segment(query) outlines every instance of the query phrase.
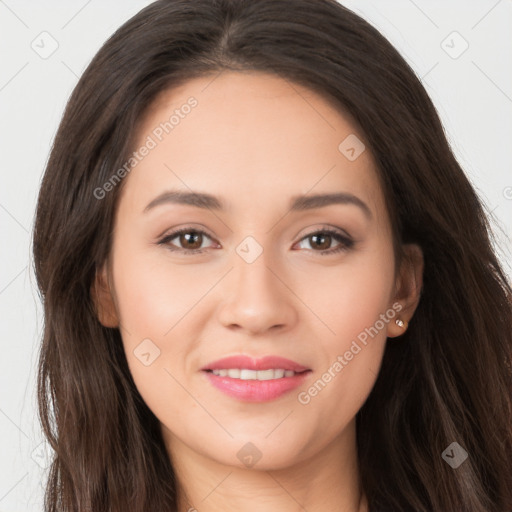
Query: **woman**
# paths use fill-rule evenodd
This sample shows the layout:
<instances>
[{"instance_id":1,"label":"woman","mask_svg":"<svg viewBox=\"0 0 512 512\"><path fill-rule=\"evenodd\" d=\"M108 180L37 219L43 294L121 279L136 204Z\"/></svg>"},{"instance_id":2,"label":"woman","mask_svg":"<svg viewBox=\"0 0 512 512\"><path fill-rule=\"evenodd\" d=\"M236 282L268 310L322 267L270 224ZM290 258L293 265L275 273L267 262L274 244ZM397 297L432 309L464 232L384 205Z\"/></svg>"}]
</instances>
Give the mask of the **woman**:
<instances>
[{"instance_id":1,"label":"woman","mask_svg":"<svg viewBox=\"0 0 512 512\"><path fill-rule=\"evenodd\" d=\"M501 512L512 509L512 371L512 290L492 248L487 213L451 151L433 104L408 64L375 28L333 0L159 0L139 12L108 40L89 65L72 94L56 136L40 192L34 234L34 259L46 317L38 382L41 423L55 453L47 485L46 511L266 510L419 511Z\"/></svg>"}]
</instances>

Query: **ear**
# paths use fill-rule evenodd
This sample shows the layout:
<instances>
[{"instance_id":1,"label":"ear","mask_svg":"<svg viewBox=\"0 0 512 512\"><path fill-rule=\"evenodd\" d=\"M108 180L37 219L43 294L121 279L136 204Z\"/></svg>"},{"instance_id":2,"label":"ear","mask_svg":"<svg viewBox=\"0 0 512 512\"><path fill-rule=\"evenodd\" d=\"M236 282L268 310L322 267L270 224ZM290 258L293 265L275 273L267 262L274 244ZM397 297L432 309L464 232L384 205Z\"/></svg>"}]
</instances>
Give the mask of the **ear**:
<instances>
[{"instance_id":1,"label":"ear","mask_svg":"<svg viewBox=\"0 0 512 512\"><path fill-rule=\"evenodd\" d=\"M114 328L119 326L119 321L114 299L109 280L108 266L107 262L97 272L91 287L91 297L93 301L98 319L104 327L110 327Z\"/></svg>"},{"instance_id":2,"label":"ear","mask_svg":"<svg viewBox=\"0 0 512 512\"><path fill-rule=\"evenodd\" d=\"M421 292L423 284L423 277L424 263L423 252L418 244L407 244L402 246L405 253L395 285L395 294L393 303L397 302L403 307L397 314L395 319L388 324L387 337L395 337L404 333L406 329L397 325L395 321L398 318L409 323L417 307L421 296Z\"/></svg>"}]
</instances>

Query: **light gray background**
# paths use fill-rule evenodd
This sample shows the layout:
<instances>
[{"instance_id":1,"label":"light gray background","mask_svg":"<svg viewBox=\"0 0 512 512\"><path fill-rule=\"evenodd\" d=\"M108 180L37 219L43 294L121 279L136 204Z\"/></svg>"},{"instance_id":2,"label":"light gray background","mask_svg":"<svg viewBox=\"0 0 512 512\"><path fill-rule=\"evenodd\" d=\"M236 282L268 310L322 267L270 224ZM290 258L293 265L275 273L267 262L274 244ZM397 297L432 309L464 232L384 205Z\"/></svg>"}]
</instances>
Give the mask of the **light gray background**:
<instances>
[{"instance_id":1,"label":"light gray background","mask_svg":"<svg viewBox=\"0 0 512 512\"><path fill-rule=\"evenodd\" d=\"M42 324L41 307L35 287L30 250L34 210L41 177L64 106L82 71L105 40L125 21L151 2L131 0L120 2L92 0L44 1L0 0L0 178L0 233L2 250L0 272L1 348L0 355L0 512L42 511L43 481L48 460L36 416L35 371ZM511 243L504 235L512 239L512 36L512 0L506 0L391 0L342 0L343 4L353 9L382 31L406 58L421 79L440 113L447 135L460 162L504 232L495 231L504 251L499 255L510 277ZM48 53L56 42L59 46L54 53L43 59L34 49ZM469 48L459 56L467 43Z\"/></svg>"}]
</instances>

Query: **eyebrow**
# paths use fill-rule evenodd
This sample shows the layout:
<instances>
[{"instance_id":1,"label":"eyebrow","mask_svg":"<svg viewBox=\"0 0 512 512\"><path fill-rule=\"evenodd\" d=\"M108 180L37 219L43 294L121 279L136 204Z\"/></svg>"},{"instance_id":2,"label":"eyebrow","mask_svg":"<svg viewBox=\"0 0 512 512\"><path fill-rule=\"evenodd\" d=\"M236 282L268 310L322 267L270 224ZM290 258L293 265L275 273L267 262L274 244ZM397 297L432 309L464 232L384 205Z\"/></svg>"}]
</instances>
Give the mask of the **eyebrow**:
<instances>
[{"instance_id":1,"label":"eyebrow","mask_svg":"<svg viewBox=\"0 0 512 512\"><path fill-rule=\"evenodd\" d=\"M352 194L344 192L337 193L295 196L291 198L289 209L292 211L301 211L324 207L335 204L352 205L359 207L368 219L373 219L371 210L366 203L356 196ZM219 211L225 211L226 208L222 200L215 196L206 193L171 190L163 193L152 200L145 208L143 214L160 205L171 203L172 204L180 204Z\"/></svg>"}]
</instances>

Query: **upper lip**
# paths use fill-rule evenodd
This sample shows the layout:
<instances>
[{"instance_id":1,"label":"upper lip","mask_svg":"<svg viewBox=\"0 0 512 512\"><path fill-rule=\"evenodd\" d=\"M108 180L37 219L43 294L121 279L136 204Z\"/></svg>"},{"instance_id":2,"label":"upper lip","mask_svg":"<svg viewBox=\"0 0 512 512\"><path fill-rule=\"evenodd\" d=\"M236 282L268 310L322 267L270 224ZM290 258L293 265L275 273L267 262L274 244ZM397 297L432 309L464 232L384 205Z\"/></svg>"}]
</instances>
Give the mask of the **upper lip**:
<instances>
[{"instance_id":1,"label":"upper lip","mask_svg":"<svg viewBox=\"0 0 512 512\"><path fill-rule=\"evenodd\" d=\"M200 369L202 370L237 369L261 370L278 369L291 370L297 372L302 372L310 369L294 361L281 357L272 355L261 358L255 358L244 355L236 355L234 356L226 357L209 363Z\"/></svg>"}]
</instances>

